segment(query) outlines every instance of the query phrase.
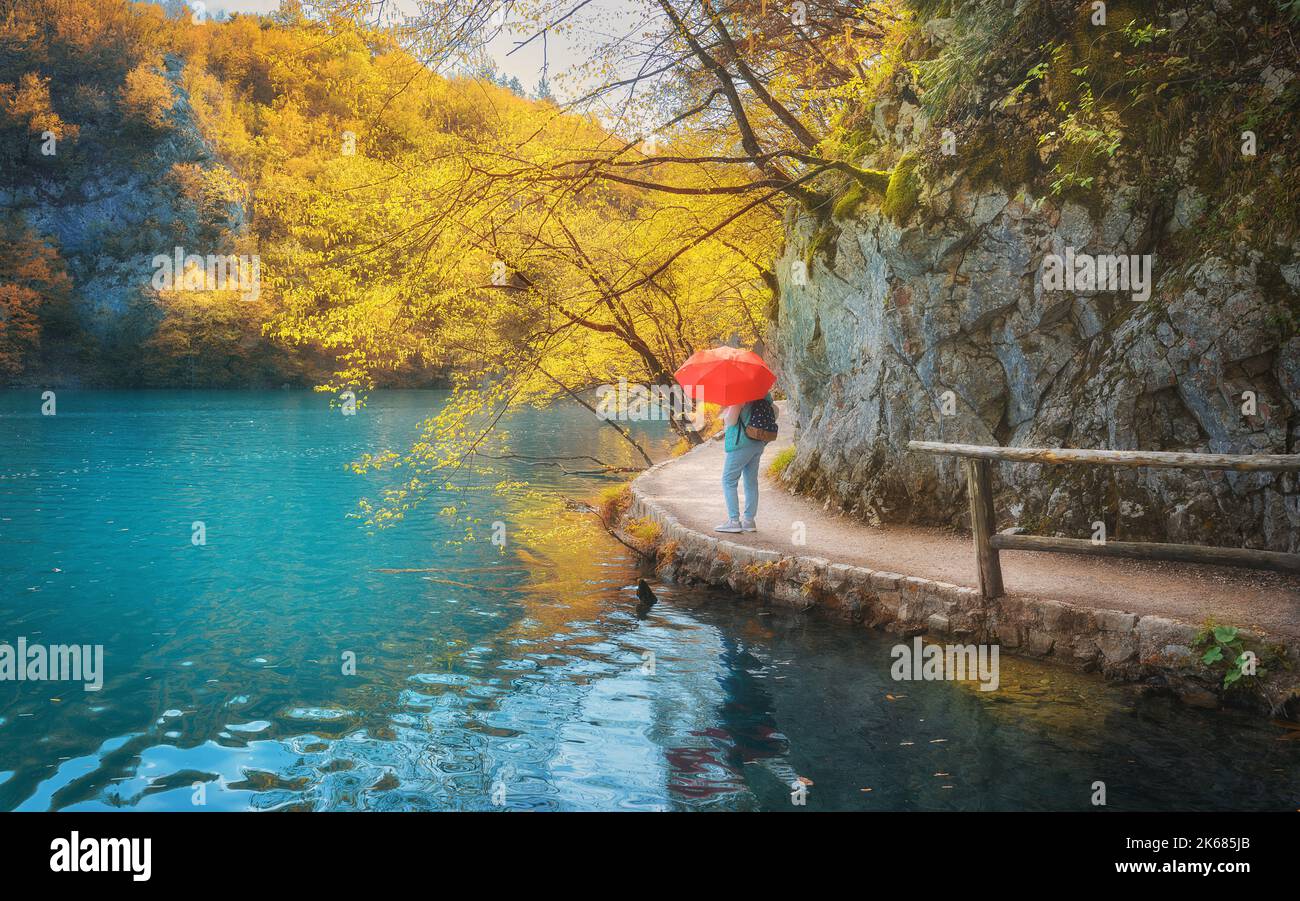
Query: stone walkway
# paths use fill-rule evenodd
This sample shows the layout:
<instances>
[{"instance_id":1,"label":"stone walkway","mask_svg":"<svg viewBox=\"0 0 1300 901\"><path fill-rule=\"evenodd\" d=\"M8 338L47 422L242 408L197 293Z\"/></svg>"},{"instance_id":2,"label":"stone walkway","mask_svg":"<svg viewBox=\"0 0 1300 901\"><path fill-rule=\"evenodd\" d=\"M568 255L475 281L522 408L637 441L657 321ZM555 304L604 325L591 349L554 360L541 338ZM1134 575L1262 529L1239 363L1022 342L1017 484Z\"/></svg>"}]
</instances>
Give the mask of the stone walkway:
<instances>
[{"instance_id":1,"label":"stone walkway","mask_svg":"<svg viewBox=\"0 0 1300 901\"><path fill-rule=\"evenodd\" d=\"M711 532L726 516L719 482L724 455L720 441L712 441L641 476L636 483L637 493L671 513L683 526L748 547L889 571L974 588L978 584L971 539L942 530L910 527L873 527L823 508L822 504L793 495L766 475L766 468L779 450L790 445L789 428L764 452L757 533L730 535ZM1293 638L1300 637L1300 577L1224 567L1003 550L1000 557L1008 596L1047 599L1088 608L1170 617L1190 624L1209 620ZM806 545L793 545L794 523L803 523Z\"/></svg>"}]
</instances>

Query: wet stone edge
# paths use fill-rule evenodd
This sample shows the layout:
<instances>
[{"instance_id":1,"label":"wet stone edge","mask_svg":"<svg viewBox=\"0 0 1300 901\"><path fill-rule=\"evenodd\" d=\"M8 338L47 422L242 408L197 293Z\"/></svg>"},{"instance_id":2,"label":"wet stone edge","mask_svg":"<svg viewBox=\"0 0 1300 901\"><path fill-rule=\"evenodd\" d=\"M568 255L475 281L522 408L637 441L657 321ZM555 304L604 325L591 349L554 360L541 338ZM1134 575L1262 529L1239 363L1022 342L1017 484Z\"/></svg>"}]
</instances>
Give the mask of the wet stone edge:
<instances>
[{"instance_id":1,"label":"wet stone edge","mask_svg":"<svg viewBox=\"0 0 1300 901\"><path fill-rule=\"evenodd\" d=\"M802 611L814 610L855 626L863 626L907 638L955 639L968 643L998 643L1003 653L1042 660L1172 694L1191 706L1211 708L1227 705L1277 717L1287 709L1294 717L1300 696L1300 641L1247 628L1239 632L1247 647L1268 645L1282 652L1291 669L1277 668L1258 683L1258 691L1224 691L1221 674L1202 664L1194 645L1204 626L1162 616L1080 606L1044 598L1017 595L985 600L977 589L890 571L880 571L810 555L784 554L709 535L687 527L637 485L647 476L677 461L670 460L656 465L630 484L632 500L623 518L657 522L660 532L649 555L658 577L665 582L726 588L743 597Z\"/></svg>"}]
</instances>

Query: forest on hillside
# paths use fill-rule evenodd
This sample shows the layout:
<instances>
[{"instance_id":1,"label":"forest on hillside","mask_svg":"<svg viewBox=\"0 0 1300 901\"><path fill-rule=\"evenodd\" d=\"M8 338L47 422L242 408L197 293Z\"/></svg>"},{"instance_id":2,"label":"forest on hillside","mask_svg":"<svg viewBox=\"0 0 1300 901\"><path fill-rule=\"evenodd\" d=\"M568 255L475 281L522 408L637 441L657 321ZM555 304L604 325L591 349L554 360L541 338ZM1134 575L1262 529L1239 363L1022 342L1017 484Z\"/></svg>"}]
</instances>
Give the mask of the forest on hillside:
<instances>
[{"instance_id":1,"label":"forest on hillside","mask_svg":"<svg viewBox=\"0 0 1300 901\"><path fill-rule=\"evenodd\" d=\"M196 17L185 7L107 0L42 0L0 4L0 148L4 174L0 256L0 379L15 383L145 386L410 385L446 383L456 372L471 376L537 336L521 334L540 317L560 315L534 286L549 279L548 295L599 283L601 268L653 256L662 236L697 231L704 200L656 198L633 182L592 187L567 198L550 185L486 170L526 146L531 166L550 166L572 147L596 147L615 140L594 118L564 112L548 99L528 99L484 60L443 78L414 57L389 30L308 20L295 2L270 17L236 16L220 22ZM765 210L727 241L699 240L690 256L664 266L630 317L672 308L678 342L700 342L752 329L761 271L751 239L771 243L775 218ZM180 247L188 254L258 256L260 291L158 289L151 261ZM598 329L575 373L551 373L579 389L602 364ZM537 242L526 207L553 199L556 235ZM685 314L692 302L728 298L700 336L686 334L701 317ZM657 360L641 339L642 357L662 373L670 360Z\"/></svg>"},{"instance_id":2,"label":"forest on hillside","mask_svg":"<svg viewBox=\"0 0 1300 901\"><path fill-rule=\"evenodd\" d=\"M184 4L159 5L112 0L42 0L0 5L0 166L3 170L0 257L0 380L18 383L191 387L316 384L347 363L345 354L322 339L294 346L269 332L290 283L312 263L300 253L338 247L344 234L326 234L330 193L410 165L432 143L478 142L492 104L528 104L485 77L461 84L433 78L393 98L418 65L382 33L357 29L332 38L290 5L282 14L215 21L198 18ZM197 255L257 254L268 286L254 299L229 290L158 291L151 261L179 247ZM391 383L426 384L444 379L443 362L394 357L383 376ZM359 267L337 275L331 285L369 275Z\"/></svg>"}]
</instances>

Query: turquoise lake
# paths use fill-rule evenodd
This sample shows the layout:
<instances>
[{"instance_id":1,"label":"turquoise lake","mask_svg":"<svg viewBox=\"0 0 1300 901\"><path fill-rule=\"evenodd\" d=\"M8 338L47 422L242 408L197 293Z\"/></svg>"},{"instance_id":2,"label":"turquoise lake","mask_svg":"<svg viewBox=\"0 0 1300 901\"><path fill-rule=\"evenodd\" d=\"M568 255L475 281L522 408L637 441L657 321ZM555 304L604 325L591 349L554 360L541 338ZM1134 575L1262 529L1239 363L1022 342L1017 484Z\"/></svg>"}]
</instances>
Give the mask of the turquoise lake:
<instances>
[{"instance_id":1,"label":"turquoise lake","mask_svg":"<svg viewBox=\"0 0 1300 901\"><path fill-rule=\"evenodd\" d=\"M482 527L466 542L463 521L438 513L448 502L486 523L526 520L530 503L490 493L430 499L397 526L371 533L352 513L390 477L354 474L345 467L365 453L406 447L445 398L440 392L378 392L352 417L312 392L57 392L57 416L41 416L41 391L0 391L0 643L103 645L103 687L91 693L74 681L0 681L0 809L7 810L690 810L1092 809L1093 782L1105 781L1109 809L1294 809L1300 805L1300 743L1263 718L1192 709L1090 676L1003 656L1000 690L980 693L973 683L895 682L890 675L892 638L842 623L765 608L722 592L655 584L660 600L643 618L636 616L637 561L592 522L569 529L563 541L495 547ZM518 414L508 425L519 453L633 459L609 431L577 406ZM552 495L587 501L612 481L505 462L503 472ZM672 443L665 431L641 431L660 453ZM794 781L806 784L806 805L792 804ZM194 522L204 523L205 545L191 542Z\"/></svg>"}]
</instances>

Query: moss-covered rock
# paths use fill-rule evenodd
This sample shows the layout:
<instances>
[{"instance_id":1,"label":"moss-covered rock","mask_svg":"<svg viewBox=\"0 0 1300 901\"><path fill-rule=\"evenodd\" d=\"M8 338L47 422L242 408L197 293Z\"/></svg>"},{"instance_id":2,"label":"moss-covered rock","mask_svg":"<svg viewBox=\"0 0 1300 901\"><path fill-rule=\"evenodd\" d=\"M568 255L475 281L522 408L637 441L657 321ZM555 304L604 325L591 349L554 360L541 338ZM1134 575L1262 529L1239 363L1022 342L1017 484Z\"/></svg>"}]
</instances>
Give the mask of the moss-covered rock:
<instances>
[{"instance_id":1,"label":"moss-covered rock","mask_svg":"<svg viewBox=\"0 0 1300 901\"><path fill-rule=\"evenodd\" d=\"M966 176L977 187L992 185L1000 187L1010 194L1023 186L1036 183L1044 171L1035 143L1031 136L1020 134L1002 134L992 132L975 136L973 145L960 157L962 162L969 160L964 171Z\"/></svg>"},{"instance_id":2,"label":"moss-covered rock","mask_svg":"<svg viewBox=\"0 0 1300 901\"><path fill-rule=\"evenodd\" d=\"M832 218L838 220L851 219L863 203L871 199L880 199L886 195L892 172L885 170L863 169L855 179L851 181L848 187L835 203L832 209Z\"/></svg>"},{"instance_id":3,"label":"moss-covered rock","mask_svg":"<svg viewBox=\"0 0 1300 901\"><path fill-rule=\"evenodd\" d=\"M846 220L852 218L861 204L869 196L869 192L864 185L854 183L848 188L835 203L832 210L832 218L838 220Z\"/></svg>"},{"instance_id":4,"label":"moss-covered rock","mask_svg":"<svg viewBox=\"0 0 1300 901\"><path fill-rule=\"evenodd\" d=\"M833 223L829 223L822 226L815 231L806 248L803 259L807 269L807 273L811 276L814 261L819 258L823 260L827 268L834 269L837 255L837 244L841 229Z\"/></svg>"},{"instance_id":5,"label":"moss-covered rock","mask_svg":"<svg viewBox=\"0 0 1300 901\"><path fill-rule=\"evenodd\" d=\"M920 197L922 184L918 171L919 161L915 156L909 155L900 160L891 175L881 209L883 214L900 224L905 223L915 210Z\"/></svg>"}]
</instances>

